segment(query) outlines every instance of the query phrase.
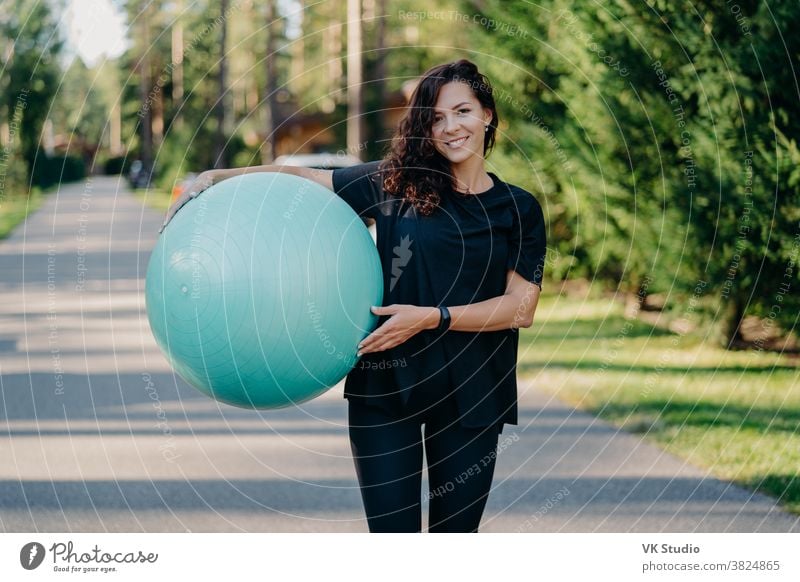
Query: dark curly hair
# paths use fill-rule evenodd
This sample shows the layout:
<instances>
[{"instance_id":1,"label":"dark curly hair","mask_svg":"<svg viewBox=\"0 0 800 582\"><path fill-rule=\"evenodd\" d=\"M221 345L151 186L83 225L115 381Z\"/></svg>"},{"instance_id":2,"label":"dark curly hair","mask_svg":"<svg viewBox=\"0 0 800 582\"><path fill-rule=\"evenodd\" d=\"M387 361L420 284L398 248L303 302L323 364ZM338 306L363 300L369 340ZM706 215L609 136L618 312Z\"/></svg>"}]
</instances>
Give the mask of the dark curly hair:
<instances>
[{"instance_id":1,"label":"dark curly hair","mask_svg":"<svg viewBox=\"0 0 800 582\"><path fill-rule=\"evenodd\" d=\"M434 117L434 109L441 87L451 82L466 82L482 106L492 111L492 119L485 134L484 157L494 146L498 117L491 85L487 77L479 72L475 64L465 59L433 67L424 74L413 92L406 113L399 123L380 167L382 172L384 189L390 194L404 198L425 216L431 215L440 203L440 193L449 188L455 189L455 181L451 171L449 160L436 150L431 134Z\"/></svg>"}]
</instances>

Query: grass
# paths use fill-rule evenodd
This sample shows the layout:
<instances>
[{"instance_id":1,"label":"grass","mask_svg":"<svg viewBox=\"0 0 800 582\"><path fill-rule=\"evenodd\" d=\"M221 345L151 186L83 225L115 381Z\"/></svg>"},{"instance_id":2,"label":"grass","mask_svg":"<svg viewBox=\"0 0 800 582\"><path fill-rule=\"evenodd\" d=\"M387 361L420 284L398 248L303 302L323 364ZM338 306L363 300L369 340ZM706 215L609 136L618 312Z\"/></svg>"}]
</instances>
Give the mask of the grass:
<instances>
[{"instance_id":1,"label":"grass","mask_svg":"<svg viewBox=\"0 0 800 582\"><path fill-rule=\"evenodd\" d=\"M704 328L685 334L674 333L625 316L622 304L608 299L576 299L560 296L542 296L532 328L521 330L518 372L535 377L536 385L555 394L576 407L592 413L625 430L638 433L669 452L709 470L715 476L767 494L779 500L787 510L800 514L800 368L796 357L767 351L724 351L707 338Z\"/></svg>"},{"instance_id":2,"label":"grass","mask_svg":"<svg viewBox=\"0 0 800 582\"><path fill-rule=\"evenodd\" d=\"M38 189L33 189L30 195L18 194L11 194L4 197L0 197L0 240L7 238L18 224L25 220L28 215L40 207L43 201L44 197Z\"/></svg>"},{"instance_id":3,"label":"grass","mask_svg":"<svg viewBox=\"0 0 800 582\"><path fill-rule=\"evenodd\" d=\"M165 190L151 189L137 189L133 191L136 198L140 200L148 206L165 214L170 205L171 193Z\"/></svg>"}]
</instances>

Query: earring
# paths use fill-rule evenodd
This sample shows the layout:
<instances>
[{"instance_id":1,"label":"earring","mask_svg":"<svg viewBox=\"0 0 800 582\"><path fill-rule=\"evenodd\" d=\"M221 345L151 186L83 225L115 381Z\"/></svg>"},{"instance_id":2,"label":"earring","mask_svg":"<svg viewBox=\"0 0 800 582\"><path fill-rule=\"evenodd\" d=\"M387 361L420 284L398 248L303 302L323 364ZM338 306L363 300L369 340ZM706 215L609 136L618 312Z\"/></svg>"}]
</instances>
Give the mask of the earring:
<instances>
[{"instance_id":1,"label":"earring","mask_svg":"<svg viewBox=\"0 0 800 582\"><path fill-rule=\"evenodd\" d=\"M485 131L488 132L489 127L488 123L486 126L485 124Z\"/></svg>"}]
</instances>

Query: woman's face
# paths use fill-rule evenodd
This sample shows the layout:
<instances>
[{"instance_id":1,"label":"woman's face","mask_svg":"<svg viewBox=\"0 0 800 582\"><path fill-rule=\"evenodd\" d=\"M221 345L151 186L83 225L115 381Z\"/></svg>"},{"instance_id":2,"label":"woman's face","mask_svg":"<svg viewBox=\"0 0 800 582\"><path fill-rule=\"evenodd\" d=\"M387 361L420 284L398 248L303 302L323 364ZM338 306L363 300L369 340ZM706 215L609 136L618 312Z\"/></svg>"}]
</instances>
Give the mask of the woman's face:
<instances>
[{"instance_id":1,"label":"woman's face","mask_svg":"<svg viewBox=\"0 0 800 582\"><path fill-rule=\"evenodd\" d=\"M434 109L434 119L431 133L436 149L453 164L460 164L475 155L483 159L485 128L492 118L491 110L483 108L468 85L462 82L450 82L441 87Z\"/></svg>"}]
</instances>

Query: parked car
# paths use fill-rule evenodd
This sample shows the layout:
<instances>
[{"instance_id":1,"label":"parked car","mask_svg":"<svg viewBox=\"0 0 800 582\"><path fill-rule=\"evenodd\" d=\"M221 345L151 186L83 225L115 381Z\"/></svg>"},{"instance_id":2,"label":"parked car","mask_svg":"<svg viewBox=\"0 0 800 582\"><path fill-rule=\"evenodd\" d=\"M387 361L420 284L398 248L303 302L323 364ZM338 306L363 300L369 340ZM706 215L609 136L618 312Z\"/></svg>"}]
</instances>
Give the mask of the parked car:
<instances>
[{"instance_id":1,"label":"parked car","mask_svg":"<svg viewBox=\"0 0 800 582\"><path fill-rule=\"evenodd\" d=\"M176 181L171 194L171 203L174 203L186 190L190 186L197 176L197 174L191 172L186 174L181 180Z\"/></svg>"},{"instance_id":2,"label":"parked car","mask_svg":"<svg viewBox=\"0 0 800 582\"><path fill-rule=\"evenodd\" d=\"M273 164L323 169L330 169L347 167L361 163L361 160L349 154L339 153L296 154L279 156L274 160Z\"/></svg>"}]
</instances>

